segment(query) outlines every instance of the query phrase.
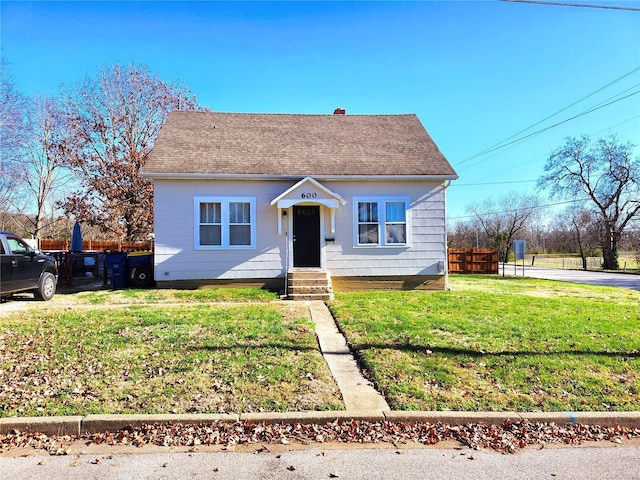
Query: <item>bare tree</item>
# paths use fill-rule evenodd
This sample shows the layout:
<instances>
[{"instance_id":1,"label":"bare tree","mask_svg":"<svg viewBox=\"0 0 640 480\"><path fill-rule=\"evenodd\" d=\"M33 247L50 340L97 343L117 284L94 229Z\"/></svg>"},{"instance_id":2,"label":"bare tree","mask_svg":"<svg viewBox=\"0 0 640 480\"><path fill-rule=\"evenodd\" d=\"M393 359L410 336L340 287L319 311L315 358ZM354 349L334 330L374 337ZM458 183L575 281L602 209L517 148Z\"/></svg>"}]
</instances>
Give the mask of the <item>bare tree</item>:
<instances>
[{"instance_id":1,"label":"bare tree","mask_svg":"<svg viewBox=\"0 0 640 480\"><path fill-rule=\"evenodd\" d=\"M587 256L593 256L596 249L595 246L601 244L601 237L597 216L594 211L578 207L570 207L565 210L564 217L564 222L570 226L571 235L574 242L580 255L582 262L583 269L587 270Z\"/></svg>"},{"instance_id":2,"label":"bare tree","mask_svg":"<svg viewBox=\"0 0 640 480\"><path fill-rule=\"evenodd\" d=\"M20 148L28 136L28 132L25 114L27 106L27 99L16 90L13 78L9 73L7 66L4 60L0 58L0 212L7 212L18 189L18 171L17 167Z\"/></svg>"},{"instance_id":3,"label":"bare tree","mask_svg":"<svg viewBox=\"0 0 640 480\"><path fill-rule=\"evenodd\" d=\"M538 187L550 190L551 198L568 198L589 202L598 216L598 220L603 232L602 244L603 264L605 269L618 269L618 244L626 227L640 211L640 159L632 157L633 145L621 143L615 136L598 140L594 145L586 135L578 139L569 137L563 146L552 152L545 166L545 174L538 181Z\"/></svg>"},{"instance_id":4,"label":"bare tree","mask_svg":"<svg viewBox=\"0 0 640 480\"><path fill-rule=\"evenodd\" d=\"M490 248L493 244L492 239L487 236L476 216L463 221L459 220L449 228L447 236L449 248Z\"/></svg>"},{"instance_id":5,"label":"bare tree","mask_svg":"<svg viewBox=\"0 0 640 480\"><path fill-rule=\"evenodd\" d=\"M68 175L63 166L64 155L63 148L66 138L66 132L63 118L59 108L58 101L54 98L37 97L32 101L28 111L29 127L29 137L24 143L20 152L20 160L16 166L21 187L20 201L13 201L17 211L25 213L29 223L28 231L35 239L40 239L47 221L56 216L54 205L56 191L66 184Z\"/></svg>"},{"instance_id":6,"label":"bare tree","mask_svg":"<svg viewBox=\"0 0 640 480\"><path fill-rule=\"evenodd\" d=\"M640 228L636 228L638 229L629 232L628 239L630 250L635 251L635 258L638 272L640 273Z\"/></svg>"},{"instance_id":7,"label":"bare tree","mask_svg":"<svg viewBox=\"0 0 640 480\"><path fill-rule=\"evenodd\" d=\"M169 84L151 73L146 66L122 66L117 64L102 70L96 79L88 78L69 91L63 93L65 113L70 133L66 147L66 161L82 178L84 188L78 190L68 197L64 205L65 211L72 214L77 218L121 238L133 240L146 238L153 228L153 211L152 182L138 175L168 114L172 109L199 110L196 100L187 87L178 83Z\"/></svg>"},{"instance_id":8,"label":"bare tree","mask_svg":"<svg viewBox=\"0 0 640 480\"><path fill-rule=\"evenodd\" d=\"M526 230L528 225L533 223L537 219L539 204L538 198L534 195L512 192L496 203L492 200L488 200L481 204L469 207L478 220L485 234L492 239L493 246L499 250L499 260L505 264L508 260L511 246L518 233L523 234Z\"/></svg>"},{"instance_id":9,"label":"bare tree","mask_svg":"<svg viewBox=\"0 0 640 480\"><path fill-rule=\"evenodd\" d=\"M569 210L563 210L555 215L551 220L548 228L545 233L545 245L547 253L575 253L578 249L575 240L575 235L572 229Z\"/></svg>"}]
</instances>

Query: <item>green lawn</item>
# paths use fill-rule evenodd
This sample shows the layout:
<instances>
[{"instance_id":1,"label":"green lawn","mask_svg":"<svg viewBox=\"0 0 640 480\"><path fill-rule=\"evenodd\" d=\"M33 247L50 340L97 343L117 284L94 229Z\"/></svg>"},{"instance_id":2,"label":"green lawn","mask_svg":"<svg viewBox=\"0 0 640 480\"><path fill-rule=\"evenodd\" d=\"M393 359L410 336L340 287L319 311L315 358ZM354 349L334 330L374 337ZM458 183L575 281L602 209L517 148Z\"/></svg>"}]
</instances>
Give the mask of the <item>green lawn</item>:
<instances>
[{"instance_id":1,"label":"green lawn","mask_svg":"<svg viewBox=\"0 0 640 480\"><path fill-rule=\"evenodd\" d=\"M386 396L392 408L409 410L578 411L637 410L640 403L640 292L623 289L586 286L514 277L450 276L452 291L428 292L366 292L337 294L330 306L338 323L371 379Z\"/></svg>"},{"instance_id":2,"label":"green lawn","mask_svg":"<svg viewBox=\"0 0 640 480\"><path fill-rule=\"evenodd\" d=\"M100 291L57 296L50 302L25 302L23 310L6 310L0 317L0 416L57 415L100 413L204 413L342 409L337 388L319 351L306 305L294 302L276 302L276 295L257 289L206 289L193 291L155 290ZM330 305L339 325L369 375L394 409L527 411L590 410L637 410L640 403L640 292L512 277L484 276L451 276L452 291L374 292L338 293Z\"/></svg>"},{"instance_id":3,"label":"green lawn","mask_svg":"<svg viewBox=\"0 0 640 480\"><path fill-rule=\"evenodd\" d=\"M67 296L68 307L62 306L63 296L50 305L36 304L24 311L0 318L0 416L84 415L91 413L205 413L343 409L337 388L320 353L307 309L301 304L205 304L196 305L172 304L89 307L82 305L104 304L104 292ZM209 301L213 293L208 290L169 294L187 302ZM148 301L154 290L113 294L116 302L124 294L135 302ZM236 290L225 295L226 300L243 300L251 292Z\"/></svg>"},{"instance_id":4,"label":"green lawn","mask_svg":"<svg viewBox=\"0 0 640 480\"><path fill-rule=\"evenodd\" d=\"M77 304L100 305L155 303L197 303L220 302L266 302L278 300L277 294L258 288L202 288L191 290L161 289L143 289L105 290L85 292L72 295L70 299L59 295L54 297L54 301Z\"/></svg>"}]
</instances>

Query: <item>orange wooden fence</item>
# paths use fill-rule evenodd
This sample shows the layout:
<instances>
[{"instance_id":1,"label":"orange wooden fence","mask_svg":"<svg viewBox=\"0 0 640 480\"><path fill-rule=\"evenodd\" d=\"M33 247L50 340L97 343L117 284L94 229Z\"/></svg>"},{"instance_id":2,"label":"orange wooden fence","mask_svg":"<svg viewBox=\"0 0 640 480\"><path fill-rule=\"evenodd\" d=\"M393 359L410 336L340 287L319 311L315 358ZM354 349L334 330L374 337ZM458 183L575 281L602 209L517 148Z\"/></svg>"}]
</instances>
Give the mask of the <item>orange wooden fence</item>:
<instances>
[{"instance_id":1,"label":"orange wooden fence","mask_svg":"<svg viewBox=\"0 0 640 480\"><path fill-rule=\"evenodd\" d=\"M498 274L498 251L494 249L449 249L448 256L449 273L472 274Z\"/></svg>"},{"instance_id":2,"label":"orange wooden fence","mask_svg":"<svg viewBox=\"0 0 640 480\"><path fill-rule=\"evenodd\" d=\"M103 251L107 250L112 251L127 251L154 250L154 242L131 242L109 241L99 241L85 240L83 243L83 251ZM70 248L70 240L48 239L42 239L39 243L39 249L45 251L68 251Z\"/></svg>"}]
</instances>

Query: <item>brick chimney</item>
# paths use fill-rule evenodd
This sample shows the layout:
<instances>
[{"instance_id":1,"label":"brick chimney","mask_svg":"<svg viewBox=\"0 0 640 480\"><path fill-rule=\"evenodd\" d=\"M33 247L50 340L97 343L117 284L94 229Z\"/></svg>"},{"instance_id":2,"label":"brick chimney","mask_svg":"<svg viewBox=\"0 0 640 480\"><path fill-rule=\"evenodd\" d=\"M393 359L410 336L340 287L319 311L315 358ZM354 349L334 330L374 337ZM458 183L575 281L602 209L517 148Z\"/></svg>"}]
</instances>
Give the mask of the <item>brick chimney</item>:
<instances>
[{"instance_id":1,"label":"brick chimney","mask_svg":"<svg viewBox=\"0 0 640 480\"><path fill-rule=\"evenodd\" d=\"M334 112L335 115L345 115L346 113L347 112L343 109L339 107L335 109Z\"/></svg>"}]
</instances>

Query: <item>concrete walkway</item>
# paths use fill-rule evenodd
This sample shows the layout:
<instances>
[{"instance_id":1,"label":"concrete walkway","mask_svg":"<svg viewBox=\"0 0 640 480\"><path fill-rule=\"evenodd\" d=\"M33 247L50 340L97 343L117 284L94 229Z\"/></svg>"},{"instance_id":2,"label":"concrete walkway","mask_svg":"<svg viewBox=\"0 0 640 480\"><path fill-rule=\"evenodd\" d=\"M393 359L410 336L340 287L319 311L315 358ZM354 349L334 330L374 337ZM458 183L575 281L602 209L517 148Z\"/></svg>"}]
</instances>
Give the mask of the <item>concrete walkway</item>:
<instances>
[{"instance_id":1,"label":"concrete walkway","mask_svg":"<svg viewBox=\"0 0 640 480\"><path fill-rule=\"evenodd\" d=\"M390 407L385 400L362 375L344 337L339 331L335 322L327 306L321 301L309 301L307 303L315 328L321 351L342 394L347 412L352 411L358 411L359 413L389 411Z\"/></svg>"}]
</instances>

